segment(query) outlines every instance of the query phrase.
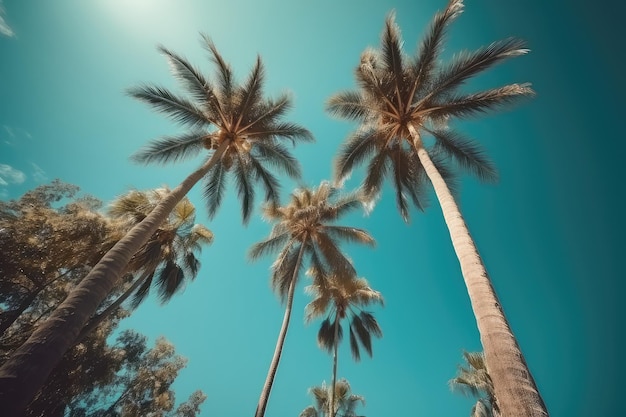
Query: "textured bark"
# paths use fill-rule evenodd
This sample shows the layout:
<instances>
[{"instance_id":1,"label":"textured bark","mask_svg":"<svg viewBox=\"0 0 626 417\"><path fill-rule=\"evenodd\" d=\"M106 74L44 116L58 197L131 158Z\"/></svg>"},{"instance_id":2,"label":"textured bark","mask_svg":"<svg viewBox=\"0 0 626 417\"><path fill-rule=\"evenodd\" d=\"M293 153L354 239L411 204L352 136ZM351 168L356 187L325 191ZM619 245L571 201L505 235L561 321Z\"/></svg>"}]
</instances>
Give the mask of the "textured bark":
<instances>
[{"instance_id":1,"label":"textured bark","mask_svg":"<svg viewBox=\"0 0 626 417\"><path fill-rule=\"evenodd\" d=\"M221 156L228 145L225 141L206 163L190 175L164 198L144 220L135 226L117 243L102 258L42 325L37 328L26 342L15 351L0 369L0 407L3 417L18 417L45 382L51 372L74 342L87 321L95 312L117 283L123 271L131 258L167 218L176 205L188 192L208 171Z\"/></svg>"},{"instance_id":2,"label":"textured bark","mask_svg":"<svg viewBox=\"0 0 626 417\"><path fill-rule=\"evenodd\" d=\"M258 405L255 413L255 417L263 417L266 409L274 379L277 371L290 320L298 272L300 267L305 248L305 242L302 241L292 278L290 283L285 311L282 325L279 334L275 350L264 386L260 396Z\"/></svg>"},{"instance_id":3,"label":"textured bark","mask_svg":"<svg viewBox=\"0 0 626 417\"><path fill-rule=\"evenodd\" d=\"M466 285L477 324L484 352L487 371L493 381L495 398L503 417L548 417L548 412L509 325L478 251L456 203L445 182L422 144L419 134L411 124L409 128L418 157L432 183L447 225L455 252L459 260L463 277Z\"/></svg>"},{"instance_id":4,"label":"textured bark","mask_svg":"<svg viewBox=\"0 0 626 417\"><path fill-rule=\"evenodd\" d=\"M103 311L89 320L76 339L75 344L79 343L101 323L111 315L146 279L148 277L148 273L144 273L138 278L135 281L130 287Z\"/></svg>"}]
</instances>

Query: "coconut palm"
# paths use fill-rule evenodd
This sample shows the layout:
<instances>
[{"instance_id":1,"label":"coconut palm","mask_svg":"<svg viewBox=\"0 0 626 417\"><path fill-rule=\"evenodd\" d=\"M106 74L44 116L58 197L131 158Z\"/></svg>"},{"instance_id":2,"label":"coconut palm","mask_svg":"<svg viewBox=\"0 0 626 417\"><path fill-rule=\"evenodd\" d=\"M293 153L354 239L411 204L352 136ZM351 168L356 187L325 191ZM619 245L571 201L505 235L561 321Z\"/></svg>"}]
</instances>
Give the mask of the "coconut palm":
<instances>
[{"instance_id":1,"label":"coconut palm","mask_svg":"<svg viewBox=\"0 0 626 417\"><path fill-rule=\"evenodd\" d=\"M444 37L449 24L462 12L462 0L451 0L445 10L436 15L415 57L406 57L403 52L400 32L391 13L382 32L381 50L366 50L355 72L359 90L338 93L329 100L327 109L335 115L360 122L361 126L341 147L335 165L337 180L344 180L355 166L368 162L363 189L370 197L379 193L384 178L389 177L396 191L397 204L404 219L408 221L410 201L420 209L424 208L424 190L428 180L433 186L444 216L469 294L485 354L485 358L503 414L509 416L547 416L547 411L502 309L472 238L446 181L446 162L451 162L486 180L496 178L495 170L478 145L449 127L449 119L474 116L512 103L533 93L528 84L513 84L474 93L466 93L459 90L465 81L507 59L528 53L523 42L516 39L499 41L475 51L458 54L446 65L439 63Z\"/></svg>"},{"instance_id":2,"label":"coconut palm","mask_svg":"<svg viewBox=\"0 0 626 417\"><path fill-rule=\"evenodd\" d=\"M350 278L346 279L333 274L326 274L313 266L309 271L314 283L304 289L315 298L305 308L305 321L309 322L323 315L328 315L322 322L318 335L318 345L333 355L332 382L330 388L330 416L334 415L334 397L337 374L337 357L338 347L344 333L340 322L350 316L348 328L350 344L352 355L356 361L360 361L360 346L364 348L371 358L372 350L371 336L382 337L382 331L372 313L362 309L376 303L383 305L383 299L380 293L370 288L368 282L362 278Z\"/></svg>"},{"instance_id":3,"label":"coconut palm","mask_svg":"<svg viewBox=\"0 0 626 417\"><path fill-rule=\"evenodd\" d=\"M342 379L335 384L334 390L329 386L324 383L320 386L316 386L309 389L315 401L315 406L310 406L301 412L299 417L359 417L356 413L356 407L360 404L365 406L365 400L363 396L352 394L350 384L346 379ZM330 411L331 409L336 411Z\"/></svg>"},{"instance_id":4,"label":"coconut palm","mask_svg":"<svg viewBox=\"0 0 626 417\"><path fill-rule=\"evenodd\" d=\"M263 98L264 69L259 57L246 81L241 84L236 84L230 64L226 63L210 39L203 35L203 42L217 70L214 77L206 78L183 57L163 47L158 48L166 57L175 76L181 83L189 97L176 94L161 86L143 85L130 89L128 93L190 129L186 133L154 140L133 156L140 163L164 163L181 161L205 151L205 161L166 196L145 219L138 224L113 247L81 282L58 309L0 369L0 407L7 416L13 416L26 406L65 351L73 344L80 331L117 282L131 258L167 218L176 205L198 181L205 179L204 190L210 216L214 215L221 202L228 176L233 176L241 202L244 222L248 220L253 207L255 183L261 182L267 200L276 201L278 197L278 179L268 168L274 168L290 177L298 177L300 173L299 164L281 141L313 140L310 132L295 124L281 121L291 104L289 96L284 94L275 99Z\"/></svg>"},{"instance_id":5,"label":"coconut palm","mask_svg":"<svg viewBox=\"0 0 626 417\"><path fill-rule=\"evenodd\" d=\"M494 393L492 380L487 372L484 360L484 354L481 352L463 352L463 356L468 366L459 366L457 375L448 382L452 390L460 392L466 395L471 395L479 399L473 407L471 411L470 417L500 417L498 405Z\"/></svg>"},{"instance_id":6,"label":"coconut palm","mask_svg":"<svg viewBox=\"0 0 626 417\"><path fill-rule=\"evenodd\" d=\"M268 238L253 245L249 252L250 258L254 260L264 255L278 252L278 256L272 267L271 286L286 304L285 313L273 357L256 411L256 417L263 417L279 362L291 315L295 288L303 265L308 261L317 268L324 271L332 270L344 277L354 276L356 273L351 262L338 248L339 241L352 242L374 245L374 240L366 231L352 227L341 226L334 224L341 216L361 206L362 202L360 191L340 196L337 190L327 182L323 182L315 189L304 188L296 189L291 195L291 201L285 206L267 204L264 208L264 216L275 223Z\"/></svg>"},{"instance_id":7,"label":"coconut palm","mask_svg":"<svg viewBox=\"0 0 626 417\"><path fill-rule=\"evenodd\" d=\"M131 307L136 308L147 296L151 287L156 285L162 304L166 303L183 288L186 281L195 279L201 266L196 254L200 252L203 245L210 245L213 241L213 233L203 225L195 223L195 208L188 198L184 197L175 207L166 220L139 251L132 257L126 269L138 275L132 284L105 309L92 318L82 331L77 339L78 342L121 305L129 297L134 294ZM142 221L169 192L165 187L147 192L132 190L113 201L108 211L113 220L121 221L128 228Z\"/></svg>"}]
</instances>

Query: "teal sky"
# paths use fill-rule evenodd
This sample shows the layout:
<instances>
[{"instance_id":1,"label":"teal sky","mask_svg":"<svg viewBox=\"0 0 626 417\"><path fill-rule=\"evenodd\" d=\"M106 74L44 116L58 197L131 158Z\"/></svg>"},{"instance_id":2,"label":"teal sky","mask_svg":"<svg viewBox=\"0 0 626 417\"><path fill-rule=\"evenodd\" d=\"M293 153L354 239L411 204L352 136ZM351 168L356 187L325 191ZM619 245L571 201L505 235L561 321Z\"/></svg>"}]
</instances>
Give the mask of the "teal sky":
<instances>
[{"instance_id":1,"label":"teal sky","mask_svg":"<svg viewBox=\"0 0 626 417\"><path fill-rule=\"evenodd\" d=\"M617 259L624 254L623 156L626 151L622 130L626 69L617 56L622 50L624 3L573 0L564 5L541 0L468 0L465 12L450 30L445 54L477 47L512 35L526 39L532 51L474 79L469 88L493 87L512 82L532 82L538 96L508 111L456 124L484 146L500 170L499 184L484 185L471 178L463 178L459 203L528 363L552 416L623 416L626 406L617 399L618 380L624 373L624 309L620 303L626 288ZM199 41L199 31L209 35L242 80L260 53L266 66L268 96L291 90L295 105L287 119L304 125L315 134L317 143L300 145L295 151L303 166L305 185L316 185L331 174L331 160L353 124L331 119L323 110L325 100L336 91L354 88L353 71L364 48L377 45L386 13L395 8L407 51L412 54L434 11L445 7L445 0L316 1L81 0L0 0L0 145L0 198L9 199L57 177L107 202L131 188L145 189L177 184L199 164L201 158L174 166L136 166L127 157L152 138L181 131L177 125L123 94L125 89L144 81L178 88L156 46L161 43L207 71L212 69ZM374 356L354 365L347 344L340 347L339 371L368 402L361 414L373 416L467 416L473 401L451 393L446 382L453 377L463 349L480 350L479 338L468 298L439 207L433 202L425 215L414 211L410 225L402 223L388 185L370 216L357 213L343 223L368 229L379 243L375 249L346 247L358 271L385 297L386 307L374 310L385 335L374 343ZM244 229L232 188L216 218L208 221L198 186L190 194L202 222L216 233L215 243L203 251L201 271L196 281L165 307L152 298L122 324L154 338L164 334L190 362L175 384L179 401L199 387L208 395L201 416L252 416L274 348L284 309L268 287L270 258L251 264L246 259L246 250L269 233L270 227L257 216ZM307 388L331 379L331 358L315 346L318 323L303 325L305 279L297 290L293 319L267 412L268 417L296 416L311 403ZM356 188L362 176L356 171L345 187ZM283 182L283 202L296 184Z\"/></svg>"}]
</instances>

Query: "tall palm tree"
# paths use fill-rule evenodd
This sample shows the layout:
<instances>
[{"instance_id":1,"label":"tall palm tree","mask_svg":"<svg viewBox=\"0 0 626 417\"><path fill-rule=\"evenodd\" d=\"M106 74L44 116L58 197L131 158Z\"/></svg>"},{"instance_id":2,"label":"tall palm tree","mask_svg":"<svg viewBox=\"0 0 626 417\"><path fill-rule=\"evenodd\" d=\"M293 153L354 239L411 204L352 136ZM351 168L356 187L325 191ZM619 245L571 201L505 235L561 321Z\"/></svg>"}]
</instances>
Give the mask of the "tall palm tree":
<instances>
[{"instance_id":1,"label":"tall palm tree","mask_svg":"<svg viewBox=\"0 0 626 417\"><path fill-rule=\"evenodd\" d=\"M315 406L310 406L301 412L299 417L359 417L356 413L356 407L360 404L365 406L365 399L363 396L352 394L350 384L346 379L342 379L335 384L333 390L332 386L328 386L324 383L320 386L311 387L309 391L315 399ZM335 412L329 410L336 410Z\"/></svg>"},{"instance_id":2,"label":"tall palm tree","mask_svg":"<svg viewBox=\"0 0 626 417\"><path fill-rule=\"evenodd\" d=\"M168 218L131 259L126 270L136 273L135 281L105 309L93 317L81 332L77 339L77 343L121 305L129 297L134 294L131 308L136 308L147 296L151 287L156 285L162 303L166 303L178 292L182 289L186 281L195 279L201 265L195 254L201 251L202 245L210 245L213 241L213 233L203 225L195 223L195 207L186 196L175 207ZM131 227L143 220L169 192L165 187L147 192L132 190L113 201L108 211L112 218L125 224L125 228Z\"/></svg>"},{"instance_id":3,"label":"tall palm tree","mask_svg":"<svg viewBox=\"0 0 626 417\"><path fill-rule=\"evenodd\" d=\"M364 348L371 358L372 350L371 336L382 337L382 332L373 314L362 309L374 303L383 304L383 299L380 293L370 288L368 282L362 278L343 278L333 274L326 274L313 266L309 271L314 283L304 289L315 298L306 307L305 321L309 322L323 315L327 315L320 327L318 334L318 344L324 349L333 354L332 382L330 388L329 416L334 416L334 396L337 377L338 347L343 335L343 330L340 322L350 316L349 325L349 337L352 356L356 361L360 360L360 345Z\"/></svg>"},{"instance_id":4,"label":"tall palm tree","mask_svg":"<svg viewBox=\"0 0 626 417\"><path fill-rule=\"evenodd\" d=\"M467 365L458 367L457 375L448 382L453 391L458 391L465 394L471 394L479 400L473 407L471 411L470 417L499 417L500 415L497 402L494 393L493 384L485 366L484 355L482 352L463 352L463 356Z\"/></svg>"},{"instance_id":5,"label":"tall palm tree","mask_svg":"<svg viewBox=\"0 0 626 417\"><path fill-rule=\"evenodd\" d=\"M368 161L363 190L370 195L379 194L384 177L389 177L396 190L397 204L404 219L408 221L410 200L419 210L424 207L424 188L428 179L433 186L444 216L469 294L485 354L486 362L503 415L510 417L547 416L547 410L508 323L475 245L446 181L445 163L449 160L486 181L495 177L495 169L477 145L448 126L449 119L474 116L512 103L533 93L528 84L513 84L474 93L458 91L464 82L473 76L505 60L528 52L523 42L516 39L499 41L475 51L458 54L447 64L439 64L444 36L449 25L463 10L462 0L450 0L445 10L436 15L415 57L408 57L403 54L401 36L392 14L387 18L381 41L381 49L365 51L355 72L359 90L338 93L328 101L328 110L341 117L359 121L361 126L342 146L336 161L336 175L339 180L346 178L355 166ZM434 146L428 146L428 137L433 137Z\"/></svg>"},{"instance_id":6,"label":"tall palm tree","mask_svg":"<svg viewBox=\"0 0 626 417\"><path fill-rule=\"evenodd\" d=\"M174 120L190 128L186 133L154 140L134 156L135 160L144 163L161 163L176 162L206 151L206 161L169 193L144 220L138 224L108 252L51 316L13 355L0 369L0 407L7 416L15 416L25 407L65 352L74 342L80 331L117 282L131 258L167 218L176 205L198 181L205 178L204 193L207 200L209 215L213 216L220 204L228 175L233 175L242 204L243 222L248 220L253 206L254 192L253 183L260 182L264 189L266 200L276 201L278 197L278 180L267 168L271 167L294 178L300 175L299 164L281 142L286 139L294 143L298 140L312 141L312 135L305 128L281 120L291 105L290 97L284 93L276 99L263 98L264 69L259 57L246 81L240 85L235 82L230 65L226 63L210 39L203 35L203 41L217 70L214 79L205 77L183 57L163 47L159 48L168 60L174 74L188 94L188 98L174 93L160 86L144 85L128 90L131 96L145 102Z\"/></svg>"},{"instance_id":7,"label":"tall palm tree","mask_svg":"<svg viewBox=\"0 0 626 417\"><path fill-rule=\"evenodd\" d=\"M341 226L334 224L341 216L361 206L363 198L359 192L339 196L338 190L323 181L316 189L303 188L297 189L292 193L290 202L285 207L267 203L264 209L264 216L275 223L268 238L253 245L249 252L250 258L254 260L264 255L278 252L278 256L272 267L271 286L286 304L284 316L273 357L256 411L256 417L264 416L267 404L280 359L291 316L295 289L300 271L307 260L318 269L326 271L331 270L343 276L349 277L356 274L351 262L340 250L338 246L339 241L353 242L374 245L374 239L364 230L352 227Z\"/></svg>"}]
</instances>

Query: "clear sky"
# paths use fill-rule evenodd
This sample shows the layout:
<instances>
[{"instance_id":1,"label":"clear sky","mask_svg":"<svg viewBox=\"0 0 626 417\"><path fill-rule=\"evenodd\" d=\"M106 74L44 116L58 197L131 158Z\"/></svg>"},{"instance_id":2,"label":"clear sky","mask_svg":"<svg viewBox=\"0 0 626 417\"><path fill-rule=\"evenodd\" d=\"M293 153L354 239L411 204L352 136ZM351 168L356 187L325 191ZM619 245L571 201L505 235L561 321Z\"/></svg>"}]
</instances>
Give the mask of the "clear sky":
<instances>
[{"instance_id":1,"label":"clear sky","mask_svg":"<svg viewBox=\"0 0 626 417\"><path fill-rule=\"evenodd\" d=\"M527 40L532 52L480 76L469 87L492 87L513 82L531 82L538 95L514 109L456 125L484 146L501 171L497 185L483 185L471 178L463 178L460 204L512 326L552 416L624 416L624 402L617 402L618 379L624 375L624 309L620 303L626 288L617 258L624 256L623 169L624 65L615 56L622 51L624 3L571 0L566 6L543 0L468 0L465 11L450 31L446 53L470 49L513 35ZM295 105L287 118L312 130L318 142L299 146L295 152L303 167L303 183L314 186L331 175L331 160L353 124L331 119L323 110L325 100L336 91L354 88L353 71L364 48L377 45L386 14L395 8L407 51L412 54L434 11L445 7L445 0L316 1L82 0L0 0L0 178L0 198L15 198L39 184L58 177L107 202L131 187L146 189L176 184L200 163L199 159L173 166L136 166L127 157L151 139L182 129L124 94L124 89L145 81L178 88L156 46L162 43L207 71L212 69L199 41L199 32L208 33L242 80L260 53L266 66L268 96L291 90ZM446 382L453 377L463 349L480 350L479 337L459 268L438 206L434 202L425 214L414 212L409 226L402 222L388 185L372 214L354 214L343 223L368 229L379 243L375 249L346 247L358 270L385 298L387 307L374 310L385 335L374 343L374 356L353 364L347 344L340 347L339 371L368 402L360 413L369 416L468 416L472 401L450 392ZM251 265L246 259L247 248L267 235L271 227L256 216L245 229L241 224L238 204L231 188L219 214L209 222L198 188L189 194L199 210L198 220L214 230L216 242L202 253L202 269L196 281L165 307L150 299L122 326L135 328L152 339L164 334L190 362L175 384L179 401L199 387L208 395L201 416L240 416L253 415L275 344L284 310L268 286L270 258ZM305 327L302 319L306 298L303 279L297 291L293 319L267 412L269 417L297 416L311 401L306 388L330 380L332 358L316 347L317 322ZM356 188L361 178L356 172L345 187ZM295 185L283 182L283 201Z\"/></svg>"}]
</instances>

